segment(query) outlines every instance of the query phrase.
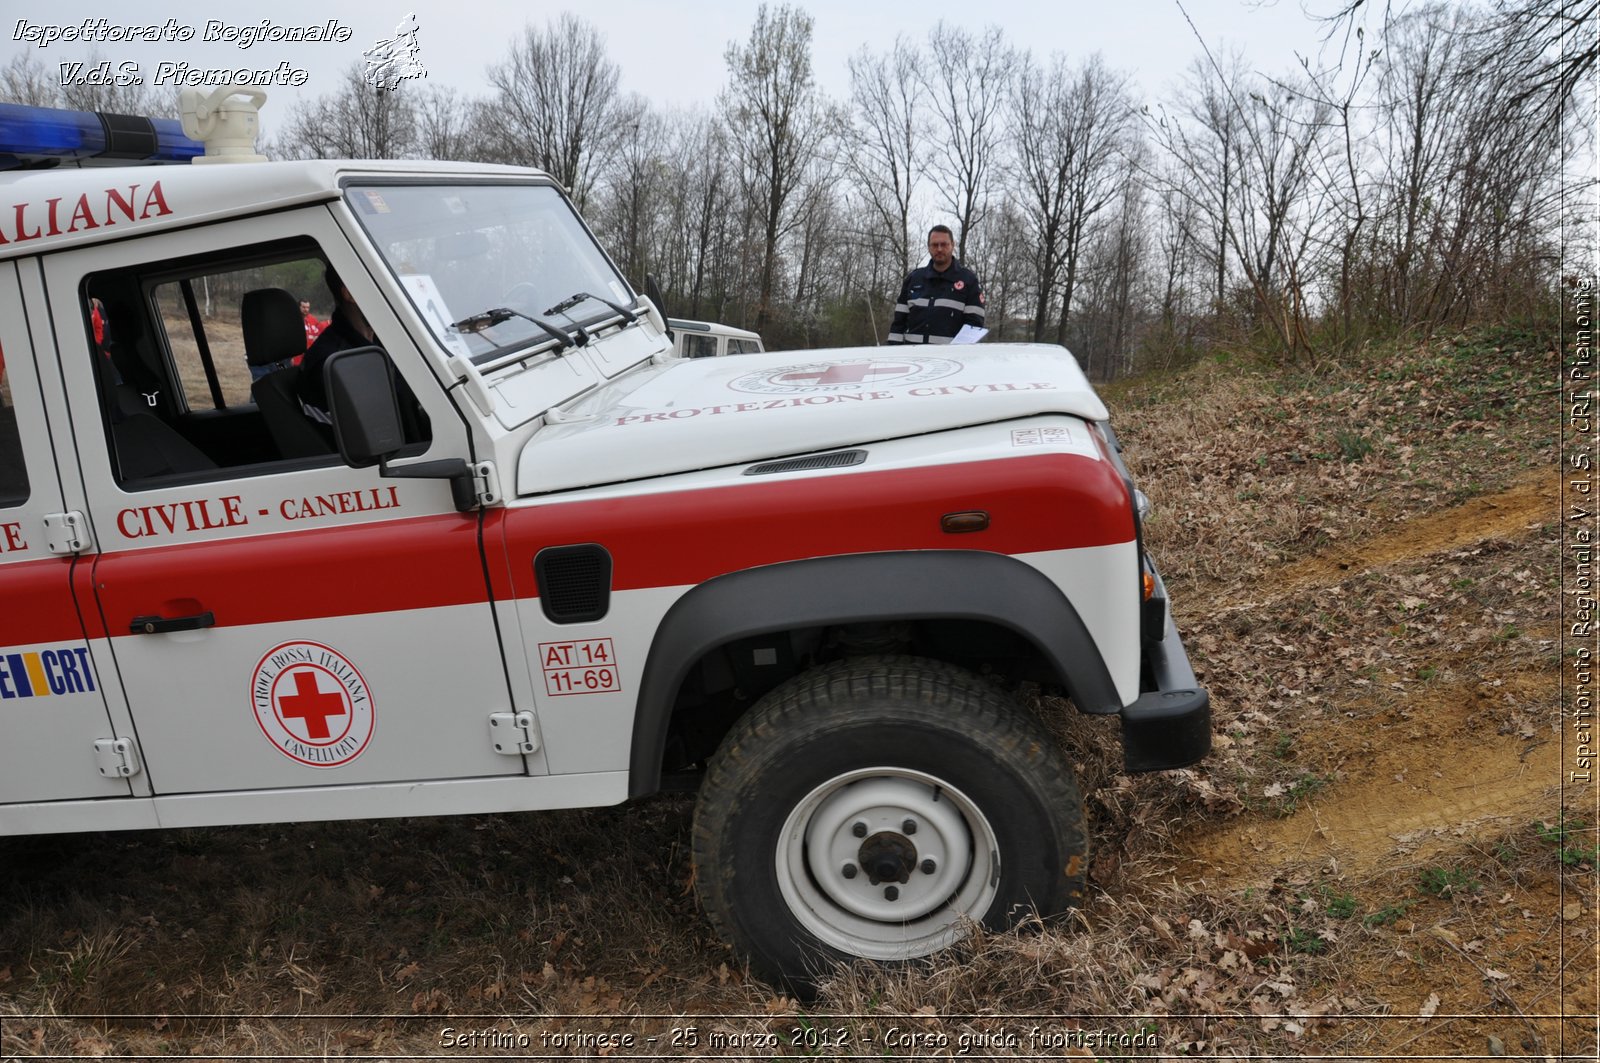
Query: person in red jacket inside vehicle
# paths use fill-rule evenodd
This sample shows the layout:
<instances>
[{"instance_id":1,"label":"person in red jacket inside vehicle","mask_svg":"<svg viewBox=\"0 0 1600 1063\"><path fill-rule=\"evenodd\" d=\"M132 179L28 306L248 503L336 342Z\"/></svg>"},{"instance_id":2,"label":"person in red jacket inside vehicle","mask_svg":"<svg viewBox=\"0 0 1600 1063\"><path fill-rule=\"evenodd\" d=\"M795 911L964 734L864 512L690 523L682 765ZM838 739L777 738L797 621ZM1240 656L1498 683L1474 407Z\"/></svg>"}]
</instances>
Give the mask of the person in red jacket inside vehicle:
<instances>
[{"instance_id":1,"label":"person in red jacket inside vehicle","mask_svg":"<svg viewBox=\"0 0 1600 1063\"><path fill-rule=\"evenodd\" d=\"M306 345L308 350L321 333L327 327L328 322L317 318L312 312L309 301L302 299L298 305L303 317L306 336ZM300 359L296 357L295 362L299 363Z\"/></svg>"}]
</instances>

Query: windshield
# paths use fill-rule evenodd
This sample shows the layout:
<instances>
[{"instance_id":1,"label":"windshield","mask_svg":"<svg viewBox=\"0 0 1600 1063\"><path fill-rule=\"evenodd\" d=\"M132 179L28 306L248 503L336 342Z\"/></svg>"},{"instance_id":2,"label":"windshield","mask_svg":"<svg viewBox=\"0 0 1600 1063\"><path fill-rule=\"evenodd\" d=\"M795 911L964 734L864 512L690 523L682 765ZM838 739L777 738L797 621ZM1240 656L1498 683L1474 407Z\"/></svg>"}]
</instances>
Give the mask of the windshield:
<instances>
[{"instance_id":1,"label":"windshield","mask_svg":"<svg viewBox=\"0 0 1600 1063\"><path fill-rule=\"evenodd\" d=\"M590 292L629 306L636 298L594 242L562 195L550 186L453 184L443 185L359 185L346 190L349 203L387 265L401 283L440 344L453 354L480 362L551 339L549 332L526 317L549 317L557 326L586 325L617 316L615 311L599 301L584 301L563 312L549 312L577 292ZM478 331L458 331L451 323L504 307L528 316L508 316Z\"/></svg>"}]
</instances>

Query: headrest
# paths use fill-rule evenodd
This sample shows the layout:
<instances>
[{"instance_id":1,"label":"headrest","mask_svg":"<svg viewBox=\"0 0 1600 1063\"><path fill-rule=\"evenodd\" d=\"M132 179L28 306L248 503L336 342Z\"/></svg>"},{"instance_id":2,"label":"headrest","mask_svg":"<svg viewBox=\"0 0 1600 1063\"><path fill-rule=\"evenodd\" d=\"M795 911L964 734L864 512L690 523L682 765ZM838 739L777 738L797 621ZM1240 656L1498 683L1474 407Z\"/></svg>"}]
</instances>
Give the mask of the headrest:
<instances>
[{"instance_id":1,"label":"headrest","mask_svg":"<svg viewBox=\"0 0 1600 1063\"><path fill-rule=\"evenodd\" d=\"M279 287L246 292L241 303L240 319L248 364L252 366L268 365L289 360L304 353L307 347L304 320L299 310L299 301L289 292Z\"/></svg>"}]
</instances>

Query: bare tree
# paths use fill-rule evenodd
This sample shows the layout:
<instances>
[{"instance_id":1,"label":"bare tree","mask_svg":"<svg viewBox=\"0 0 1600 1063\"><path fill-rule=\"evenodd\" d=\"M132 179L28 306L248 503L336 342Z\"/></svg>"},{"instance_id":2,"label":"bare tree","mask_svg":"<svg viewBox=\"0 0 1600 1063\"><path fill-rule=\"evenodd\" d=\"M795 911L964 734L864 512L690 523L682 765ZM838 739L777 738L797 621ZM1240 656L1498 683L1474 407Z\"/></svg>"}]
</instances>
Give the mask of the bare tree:
<instances>
[{"instance_id":1,"label":"bare tree","mask_svg":"<svg viewBox=\"0 0 1600 1063\"><path fill-rule=\"evenodd\" d=\"M1030 57L1024 60L1011 90L1011 110L1024 209L1034 231L1039 290L1034 321L1034 340L1046 339L1051 301L1059 294L1061 310L1054 329L1056 342L1064 345L1087 234L1094 217L1117 198L1130 175L1124 161L1133 108L1126 77L1110 72L1097 53L1074 70L1058 55L1049 67L1036 66Z\"/></svg>"},{"instance_id":2,"label":"bare tree","mask_svg":"<svg viewBox=\"0 0 1600 1063\"><path fill-rule=\"evenodd\" d=\"M1406 20L1387 36L1379 84L1379 132L1385 146L1375 180L1383 208L1377 238L1383 248L1384 285L1388 313L1403 328L1421 316L1419 282L1429 271L1430 231L1438 222L1438 200L1461 175L1455 171L1455 155L1460 143L1469 106L1461 67L1466 21L1464 14L1434 7Z\"/></svg>"},{"instance_id":3,"label":"bare tree","mask_svg":"<svg viewBox=\"0 0 1600 1063\"><path fill-rule=\"evenodd\" d=\"M930 59L918 68L935 113L929 140L942 148L931 153L930 166L941 179L940 195L957 219L958 241L957 256L965 262L972 233L983 219L992 191L1005 134L1000 118L1005 102L1010 72L1018 60L998 27L991 27L980 37L940 22L929 35Z\"/></svg>"},{"instance_id":4,"label":"bare tree","mask_svg":"<svg viewBox=\"0 0 1600 1063\"><path fill-rule=\"evenodd\" d=\"M1164 113L1153 122L1152 133L1178 167L1165 176L1178 182L1170 187L1193 201L1223 241L1217 256L1219 312L1223 304L1226 252L1242 271L1254 304L1256 321L1269 327L1286 354L1314 356L1306 329L1309 312L1305 267L1323 217L1329 185L1317 177L1327 158L1322 144L1329 128L1327 107L1300 84L1239 75L1210 63L1196 71L1212 83L1214 91L1201 95L1201 107L1188 109L1187 121Z\"/></svg>"},{"instance_id":5,"label":"bare tree","mask_svg":"<svg viewBox=\"0 0 1600 1063\"><path fill-rule=\"evenodd\" d=\"M673 156L679 167L676 222L672 229L685 238L685 276L682 284L690 297L690 317L699 316L709 288L726 291L725 270L716 267L726 255L730 240L734 180L727 158L729 153L725 130L717 121L698 116L682 129Z\"/></svg>"},{"instance_id":6,"label":"bare tree","mask_svg":"<svg viewBox=\"0 0 1600 1063\"><path fill-rule=\"evenodd\" d=\"M1195 199L1177 190L1183 181L1162 175L1147 183L1155 192L1158 203L1157 217L1163 222L1154 227L1154 238L1159 255L1160 273L1155 279L1161 293L1155 301L1157 321L1151 352L1160 356L1153 364L1160 368L1169 368L1181 357L1192 353L1199 339L1200 305L1205 299L1205 249L1201 246L1203 238L1201 213Z\"/></svg>"},{"instance_id":7,"label":"bare tree","mask_svg":"<svg viewBox=\"0 0 1600 1063\"><path fill-rule=\"evenodd\" d=\"M985 324L994 340L1003 340L1016 337L1014 321L1022 310L1031 303L1036 285L1036 271L1030 268L1030 249L1033 235L1015 196L1007 195L993 209L989 220L974 236L968 247L971 263L982 278L987 307Z\"/></svg>"},{"instance_id":8,"label":"bare tree","mask_svg":"<svg viewBox=\"0 0 1600 1063\"><path fill-rule=\"evenodd\" d=\"M913 243L910 234L913 203L929 147L916 59L911 45L903 38L897 38L889 54L875 54L864 48L849 60L854 121L847 162L860 193L888 240L900 272L914 265Z\"/></svg>"},{"instance_id":9,"label":"bare tree","mask_svg":"<svg viewBox=\"0 0 1600 1063\"><path fill-rule=\"evenodd\" d=\"M795 196L807 168L836 119L814 83L811 62L812 18L796 7L762 4L745 45L730 44L725 54L730 76L720 103L747 197L759 220L759 275L756 318L758 330L766 327L773 318L771 301L776 278L780 242L801 220L794 209Z\"/></svg>"},{"instance_id":10,"label":"bare tree","mask_svg":"<svg viewBox=\"0 0 1600 1063\"><path fill-rule=\"evenodd\" d=\"M1191 188L1210 222L1214 309L1220 314L1227 303L1229 247L1228 226L1237 202L1239 144L1242 138L1241 115L1235 99L1247 76L1241 54L1231 53L1219 65L1197 59L1190 69L1180 110L1188 119L1192 133L1180 132L1179 153L1190 180L1199 180L1205 183Z\"/></svg>"},{"instance_id":11,"label":"bare tree","mask_svg":"<svg viewBox=\"0 0 1600 1063\"><path fill-rule=\"evenodd\" d=\"M59 76L50 68L26 51L15 55L0 68L0 102L43 107L60 106L61 100Z\"/></svg>"},{"instance_id":12,"label":"bare tree","mask_svg":"<svg viewBox=\"0 0 1600 1063\"><path fill-rule=\"evenodd\" d=\"M1365 35L1363 27L1353 27L1354 56L1346 49L1330 67L1315 69L1309 59L1300 59L1305 75L1304 87L1327 111L1330 117L1330 141L1327 160L1318 175L1327 190L1330 207L1339 217L1329 224L1328 252L1337 257L1338 286L1333 298L1339 334L1348 347L1357 341L1358 272L1371 219L1369 185L1366 170L1373 151L1371 147L1372 115L1363 91L1375 70L1379 51L1364 51Z\"/></svg>"},{"instance_id":13,"label":"bare tree","mask_svg":"<svg viewBox=\"0 0 1600 1063\"><path fill-rule=\"evenodd\" d=\"M414 111L417 124L416 147L422 158L471 161L477 158L484 138L480 127L483 121L480 104L465 97L454 88L429 85L418 89Z\"/></svg>"},{"instance_id":14,"label":"bare tree","mask_svg":"<svg viewBox=\"0 0 1600 1063\"><path fill-rule=\"evenodd\" d=\"M113 79L106 83L79 83L73 80L109 62L96 48L84 59L48 64L25 52L14 56L0 67L0 101L25 105L161 117L177 117L176 91L156 88L146 84L116 84L117 63L109 63Z\"/></svg>"},{"instance_id":15,"label":"bare tree","mask_svg":"<svg viewBox=\"0 0 1600 1063\"><path fill-rule=\"evenodd\" d=\"M836 300L845 292L848 283L835 255L834 234L839 227L839 200L835 192L835 167L819 159L809 169L797 194L799 223L797 230L796 269L792 287L801 338L806 345L815 346L821 341L824 325L824 308L830 297Z\"/></svg>"},{"instance_id":16,"label":"bare tree","mask_svg":"<svg viewBox=\"0 0 1600 1063\"><path fill-rule=\"evenodd\" d=\"M1149 301L1146 295L1150 221L1147 208L1147 191L1139 181L1123 181L1118 184L1116 206L1106 224L1097 228L1085 255L1085 311L1075 319L1074 337L1083 336L1087 341L1081 346L1086 372L1092 370L1107 380L1131 371L1136 330L1148 311Z\"/></svg>"},{"instance_id":17,"label":"bare tree","mask_svg":"<svg viewBox=\"0 0 1600 1063\"><path fill-rule=\"evenodd\" d=\"M494 92L489 125L500 159L543 169L569 189L581 208L587 201L598 175L626 135L632 104L619 96L620 68L606 56L604 39L596 28L568 11L540 30L528 25L512 44L504 61L488 67L488 80Z\"/></svg>"},{"instance_id":18,"label":"bare tree","mask_svg":"<svg viewBox=\"0 0 1600 1063\"><path fill-rule=\"evenodd\" d=\"M642 287L646 273L656 270L658 219L665 184L662 154L665 132L665 118L647 110L642 100L636 100L619 152L603 185L607 194L601 198L597 214L605 243L629 280Z\"/></svg>"},{"instance_id":19,"label":"bare tree","mask_svg":"<svg viewBox=\"0 0 1600 1063\"><path fill-rule=\"evenodd\" d=\"M1318 191L1326 191L1315 179L1322 157L1320 141L1328 127L1327 109L1297 86L1263 82L1241 104L1245 137L1237 152L1240 169L1240 208L1236 215L1237 249L1262 311L1273 319L1274 327L1287 351L1308 353L1303 329L1306 280L1301 269L1310 240L1309 229L1319 221L1321 204L1311 202Z\"/></svg>"},{"instance_id":20,"label":"bare tree","mask_svg":"<svg viewBox=\"0 0 1600 1063\"><path fill-rule=\"evenodd\" d=\"M1548 97L1508 91L1486 91L1486 86L1510 86L1537 61L1536 44L1498 19L1434 4L1396 18L1384 32L1373 111L1374 140L1381 146L1366 176L1373 224L1370 238L1363 241L1367 313L1380 327L1403 330L1478 317L1489 300L1499 300L1509 311L1541 289L1536 261L1559 245L1561 130L1547 120Z\"/></svg>"},{"instance_id":21,"label":"bare tree","mask_svg":"<svg viewBox=\"0 0 1600 1063\"><path fill-rule=\"evenodd\" d=\"M1471 13L1477 34L1506 49L1499 57L1511 61L1498 64L1506 78L1501 84L1516 104L1533 102L1545 125L1557 124L1570 111L1577 110L1580 125L1591 135L1595 103L1594 93L1582 91L1591 84L1600 56L1600 0L1494 0L1488 14ZM1326 24L1325 36L1359 40L1362 34L1382 42L1404 19L1391 0L1372 6L1364 0L1342 0L1327 14L1319 16Z\"/></svg>"},{"instance_id":22,"label":"bare tree","mask_svg":"<svg viewBox=\"0 0 1600 1063\"><path fill-rule=\"evenodd\" d=\"M313 100L296 103L284 131L274 140L267 154L288 158L392 159L414 157L417 152L417 94L405 91L385 91L366 81L361 63L352 63L343 73L340 87Z\"/></svg>"},{"instance_id":23,"label":"bare tree","mask_svg":"<svg viewBox=\"0 0 1600 1063\"><path fill-rule=\"evenodd\" d=\"M1515 56L1514 75L1520 85L1516 102L1532 101L1543 114L1547 125L1558 122L1563 113L1574 106L1580 114L1580 126L1592 131L1595 101L1592 89L1586 94L1582 89L1592 85L1600 52L1600 0L1496 0L1492 32L1504 45L1503 53Z\"/></svg>"}]
</instances>

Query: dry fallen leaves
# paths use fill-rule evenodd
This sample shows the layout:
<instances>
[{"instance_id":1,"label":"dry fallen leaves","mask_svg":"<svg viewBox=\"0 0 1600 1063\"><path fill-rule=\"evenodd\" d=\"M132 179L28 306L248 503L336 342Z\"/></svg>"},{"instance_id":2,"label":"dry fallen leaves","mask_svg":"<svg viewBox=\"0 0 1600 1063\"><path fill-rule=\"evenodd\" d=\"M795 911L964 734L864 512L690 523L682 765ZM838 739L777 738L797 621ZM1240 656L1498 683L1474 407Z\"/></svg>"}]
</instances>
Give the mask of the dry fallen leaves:
<instances>
[{"instance_id":1,"label":"dry fallen leaves","mask_svg":"<svg viewBox=\"0 0 1600 1063\"><path fill-rule=\"evenodd\" d=\"M1418 1010L1417 1022L1425 1022L1432 1018L1442 1001L1437 992L1433 992L1427 997Z\"/></svg>"}]
</instances>

